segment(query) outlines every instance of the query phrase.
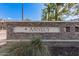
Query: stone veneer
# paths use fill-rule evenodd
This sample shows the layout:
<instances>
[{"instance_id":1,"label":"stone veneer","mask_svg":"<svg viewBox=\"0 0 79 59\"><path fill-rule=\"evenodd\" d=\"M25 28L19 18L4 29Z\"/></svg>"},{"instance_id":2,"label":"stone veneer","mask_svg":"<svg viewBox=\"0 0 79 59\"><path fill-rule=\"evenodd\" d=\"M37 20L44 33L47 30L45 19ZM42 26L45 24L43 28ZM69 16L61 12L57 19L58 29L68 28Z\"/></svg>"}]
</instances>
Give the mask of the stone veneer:
<instances>
[{"instance_id":1,"label":"stone veneer","mask_svg":"<svg viewBox=\"0 0 79 59\"><path fill-rule=\"evenodd\" d=\"M6 26L5 30L6 28L7 30L7 32L8 36L7 34L7 39L18 39L16 40L21 39L32 39L34 37L40 37L42 39L47 39L51 40L49 39L56 40L60 39L63 40L70 40L75 39L73 40L79 39L79 32L75 32L75 26L79 26L79 22L5 22ZM60 32L58 33L14 33L13 30L14 27L18 27L16 26L20 26L31 27L60 27ZM64 28L65 30L65 27L70 27L70 32L65 32Z\"/></svg>"},{"instance_id":2,"label":"stone veneer","mask_svg":"<svg viewBox=\"0 0 79 59\"><path fill-rule=\"evenodd\" d=\"M79 39L79 33L77 32L75 32L75 26L79 26L79 22L2 22L4 23L0 22L0 30L2 26L4 30L5 28L7 31L7 39L30 39L34 37L39 37L43 39L50 39L54 40L58 39L65 40L72 39L76 40L74 39ZM20 26L31 27L60 27L60 32L58 33L14 33L13 30L14 27L18 27L16 26ZM65 32L64 28L66 27L70 27L70 32Z\"/></svg>"}]
</instances>

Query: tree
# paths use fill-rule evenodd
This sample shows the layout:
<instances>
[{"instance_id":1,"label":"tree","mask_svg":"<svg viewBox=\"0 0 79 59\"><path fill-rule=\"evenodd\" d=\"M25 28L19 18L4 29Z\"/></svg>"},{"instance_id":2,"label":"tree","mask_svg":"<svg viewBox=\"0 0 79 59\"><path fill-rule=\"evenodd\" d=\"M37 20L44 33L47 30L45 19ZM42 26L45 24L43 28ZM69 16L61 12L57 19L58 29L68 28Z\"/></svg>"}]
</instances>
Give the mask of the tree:
<instances>
[{"instance_id":1,"label":"tree","mask_svg":"<svg viewBox=\"0 0 79 59\"><path fill-rule=\"evenodd\" d=\"M48 56L49 54L49 50L48 52L47 46L43 45L40 39L34 39L30 42L29 43L31 44L27 44L25 41L25 43L23 42L24 43L20 42L18 44L14 44L10 47L12 48L7 49L10 51L8 51L9 55L16 56Z\"/></svg>"},{"instance_id":2,"label":"tree","mask_svg":"<svg viewBox=\"0 0 79 59\"><path fill-rule=\"evenodd\" d=\"M51 15L52 17L53 18L53 16L52 15L54 14L51 14L53 11L52 9L55 7L53 7L54 5L50 3L48 4L44 4L45 7L46 5L45 9L43 9L42 21L43 20L51 20Z\"/></svg>"},{"instance_id":3,"label":"tree","mask_svg":"<svg viewBox=\"0 0 79 59\"><path fill-rule=\"evenodd\" d=\"M53 21L60 21L66 17L63 16L69 17L67 16L79 14L79 5L75 3L47 3L49 4L44 4L45 8L43 9L42 16L42 20ZM72 10L73 9L76 11L72 12Z\"/></svg>"}]
</instances>

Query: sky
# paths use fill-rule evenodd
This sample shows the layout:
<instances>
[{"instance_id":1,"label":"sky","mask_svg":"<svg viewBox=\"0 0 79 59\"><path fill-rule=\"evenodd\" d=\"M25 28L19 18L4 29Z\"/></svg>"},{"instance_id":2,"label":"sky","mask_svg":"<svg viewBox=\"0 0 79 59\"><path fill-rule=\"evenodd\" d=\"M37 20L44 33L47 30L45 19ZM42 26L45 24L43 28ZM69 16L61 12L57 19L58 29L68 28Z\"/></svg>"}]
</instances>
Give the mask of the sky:
<instances>
[{"instance_id":1,"label":"sky","mask_svg":"<svg viewBox=\"0 0 79 59\"><path fill-rule=\"evenodd\" d=\"M29 19L30 19L34 21L38 21L41 20L41 17L43 6L44 5L39 3L38 5L38 3L34 4L33 3L29 4L28 3L24 5L24 11L25 11L24 16L25 20L26 18Z\"/></svg>"},{"instance_id":2,"label":"sky","mask_svg":"<svg viewBox=\"0 0 79 59\"><path fill-rule=\"evenodd\" d=\"M16 4L6 3L8 4L4 3L0 3L0 18L2 18L6 19L4 18L8 19L6 18L14 20L17 19L15 20L21 19L21 12L22 14L21 10L22 12L21 5L22 4L17 3L19 4L14 3Z\"/></svg>"},{"instance_id":3,"label":"sky","mask_svg":"<svg viewBox=\"0 0 79 59\"><path fill-rule=\"evenodd\" d=\"M20 20L22 19L22 4L20 3L0 3L0 18L8 19L13 20L17 20L15 21ZM41 20L41 16L43 5L43 4L38 3L40 4L27 3L25 4L24 5L24 19L29 19L33 21L37 21Z\"/></svg>"}]
</instances>

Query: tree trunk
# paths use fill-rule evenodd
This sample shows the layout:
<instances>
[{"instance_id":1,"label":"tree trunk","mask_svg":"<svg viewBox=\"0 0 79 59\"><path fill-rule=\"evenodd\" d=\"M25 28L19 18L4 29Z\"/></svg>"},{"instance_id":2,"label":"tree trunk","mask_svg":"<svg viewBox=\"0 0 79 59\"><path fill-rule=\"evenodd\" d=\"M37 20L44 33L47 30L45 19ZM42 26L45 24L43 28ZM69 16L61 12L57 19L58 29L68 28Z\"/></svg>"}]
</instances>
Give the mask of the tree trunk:
<instances>
[{"instance_id":1,"label":"tree trunk","mask_svg":"<svg viewBox=\"0 0 79 59\"><path fill-rule=\"evenodd\" d=\"M58 14L57 5L56 3L55 15L55 21L59 20L58 19Z\"/></svg>"}]
</instances>

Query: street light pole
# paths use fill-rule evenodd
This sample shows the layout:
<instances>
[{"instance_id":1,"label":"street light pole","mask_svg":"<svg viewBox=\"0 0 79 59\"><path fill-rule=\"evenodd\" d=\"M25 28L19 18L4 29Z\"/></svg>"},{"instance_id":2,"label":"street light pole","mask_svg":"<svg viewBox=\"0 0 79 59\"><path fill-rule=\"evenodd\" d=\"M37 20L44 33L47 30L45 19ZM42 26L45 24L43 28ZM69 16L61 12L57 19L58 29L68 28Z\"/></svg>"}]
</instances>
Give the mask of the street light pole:
<instances>
[{"instance_id":1,"label":"street light pole","mask_svg":"<svg viewBox=\"0 0 79 59\"><path fill-rule=\"evenodd\" d=\"M22 2L22 22L24 18L24 7L23 9L24 6Z\"/></svg>"}]
</instances>

